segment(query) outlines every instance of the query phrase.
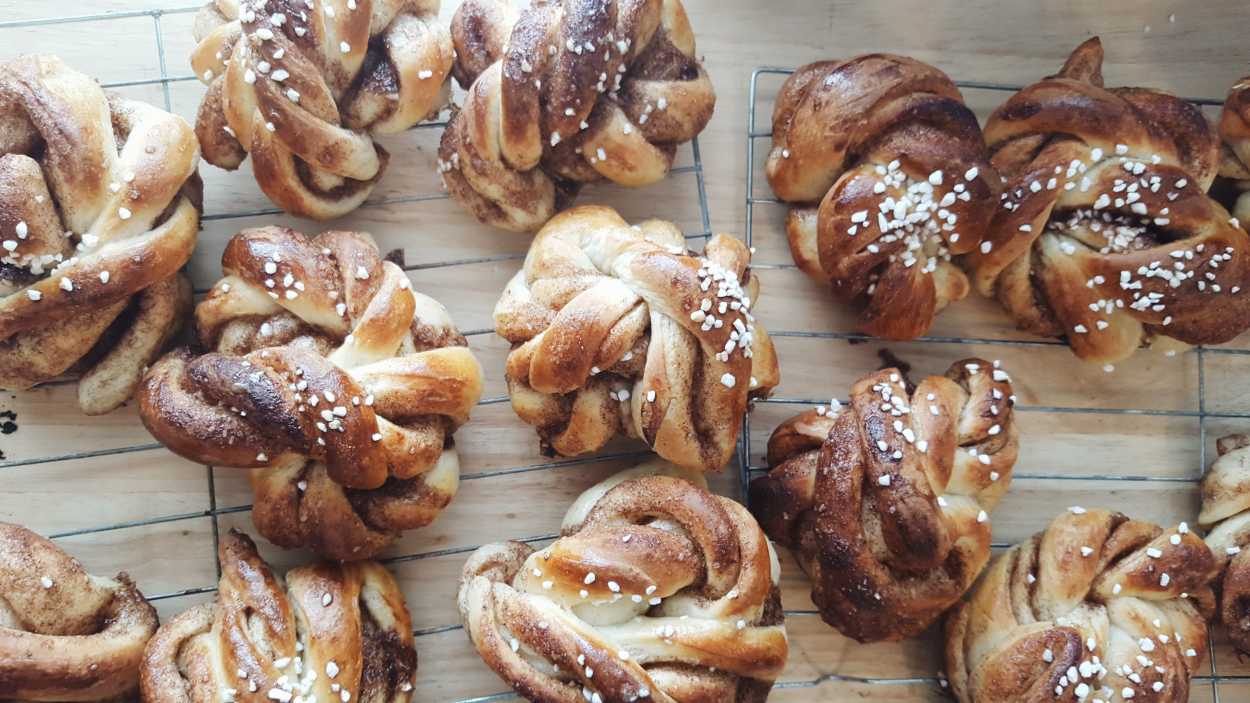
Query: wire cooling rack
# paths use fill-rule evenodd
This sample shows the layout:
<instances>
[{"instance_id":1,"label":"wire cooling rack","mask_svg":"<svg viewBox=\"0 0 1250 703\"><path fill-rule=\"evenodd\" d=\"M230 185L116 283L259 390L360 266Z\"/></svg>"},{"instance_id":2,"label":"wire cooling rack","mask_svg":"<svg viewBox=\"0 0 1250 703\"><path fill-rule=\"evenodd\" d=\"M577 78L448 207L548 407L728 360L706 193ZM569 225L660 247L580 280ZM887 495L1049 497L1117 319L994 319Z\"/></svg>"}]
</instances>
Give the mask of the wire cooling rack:
<instances>
[{"instance_id":1,"label":"wire cooling rack","mask_svg":"<svg viewBox=\"0 0 1250 703\"><path fill-rule=\"evenodd\" d=\"M100 82L107 90L152 86L160 88L166 110L173 111L172 85L198 81L190 72L170 72L166 51L167 39L163 18L198 12L202 4L187 6L0 21L0 38L14 31L30 31L57 25L84 25L150 18L156 51L154 57L160 76ZM212 466L204 468L208 509L107 523L46 534L53 540L208 519L212 520L212 560L218 576L221 570L216 558L221 517L250 512L252 505L220 505L218 499L218 477ZM700 250L712 234L705 177L698 139L680 149L677 161L689 164L672 167L667 181L693 177L698 203L698 228L684 233L691 247ZM484 479L585 465L646 458L648 451L621 451L568 459L562 459L502 467L461 475L461 481L468 484ZM159 443L147 442L126 446L59 453L0 461L0 471L53 463L164 450ZM398 204L423 203L446 200L450 195L441 190L392 194L367 200L358 210L364 212ZM485 252L477 256L407 265L403 266L409 272L514 260L519 264L525 254L499 254ZM378 560L392 565L470 553L482 545L475 545L398 554ZM205 213L203 223L283 214L278 208L262 207ZM156 602L216 592L216 578L212 583L161 593L147 593L147 600ZM422 627L416 622L417 651L424 656L422 639L463 628L457 624ZM555 538L559 534L553 532L520 536L499 533L498 538L537 544ZM454 703L481 703L514 698L515 693L503 691L489 695L454 699ZM442 130L446 121L429 121L412 128L417 131ZM480 399L479 408L508 403L506 395ZM461 330L470 339L494 335L491 328ZM236 176L249 182L252 176L246 164ZM42 387L74 383L70 381L54 381ZM446 594L448 609L454 609L450 594ZM77 65L77 69L91 72L91 66ZM212 167L202 163L201 174ZM204 286L197 286L197 294L205 292ZM303 223L307 229L318 225ZM590 201L584 194L580 202Z\"/></svg>"},{"instance_id":2,"label":"wire cooling rack","mask_svg":"<svg viewBox=\"0 0 1250 703\"><path fill-rule=\"evenodd\" d=\"M761 82L772 81L772 87L780 88L780 82L793 73L795 69L776 67L759 67L752 72L749 85L746 151L746 213L745 236L748 246L754 246L756 208L786 209L789 205L776 197L757 195L757 141L767 140L763 147L765 155L770 147L772 98L762 98ZM1197 409L1193 411L1121 407L1072 407L1016 404L1015 411L1022 412L1101 414L1194 418L1198 419L1199 441L1198 463L1203 472L1207 466L1207 426L1210 419L1250 419L1250 411L1212 412L1207 407L1207 355L1247 355L1250 350L1234 348L1197 346L1192 351L1196 356L1198 395ZM1066 346L1062 341L1022 336L1018 338L977 338L946 336L924 336L904 342L890 342L901 345L931 343L1045 348ZM778 684L785 687L814 687L828 680L842 680L867 684L900 685L929 682L939 686L939 677L897 678L846 677L834 673L813 680ZM744 493L751 479L767 472L767 465L752 463L751 438L751 418L745 417L740 450L740 477ZM1220 683L1250 682L1250 675L1219 675L1213 635L1208 633L1211 674L1193 678L1196 684L1210 683L1212 702L1220 703ZM855 342L872 340L868 335L846 331L769 331L774 338L795 337L820 338ZM1168 477L1107 474L1080 476L1087 480L1155 481L1179 483L1198 483L1199 477ZM1020 90L1022 85L971 81L955 81L965 91L991 91L1008 95ZM758 402L797 406L823 405L829 401L823 398L772 397ZM1062 473L1015 472L1012 479L1069 479L1072 475ZM1222 98L1192 97L1185 99L1201 106L1221 106ZM793 263L756 265L755 268L798 269ZM1009 547L1010 543L995 542L996 551Z\"/></svg>"},{"instance_id":3,"label":"wire cooling rack","mask_svg":"<svg viewBox=\"0 0 1250 703\"><path fill-rule=\"evenodd\" d=\"M150 19L155 63L160 75L139 78L123 77L102 83L109 89L157 88L167 110L174 107L173 87L198 80L186 70L170 71L166 49L169 38L163 19L198 12L198 4L160 9L145 9L26 19L0 20L0 37L13 37L12 33L45 30L61 25L88 28L94 23ZM214 567L220 520L251 511L250 504L224 505L219 503L219 478L212 467L204 467L208 509L170 513L55 532L48 536L61 539L133 529L153 529L161 525L186 525L205 518L211 522ZM1122 407L1017 406L1020 412L1105 414L1197 418L1201 436L1199 462L1205 468L1208 419L1250 419L1250 412L1208 412L1205 357L1211 354L1250 354L1250 349L1197 348L1198 403L1196 411ZM746 241L753 244L756 209L785 207L778 200L755 195L756 142L771 135L757 126L760 80L778 80L791 72L785 68L759 68L751 74L747 147ZM644 451L625 451L578 458L509 465L461 475L466 484L492 478L549 471L571 466L623 462L648 456ZM146 442L102 449L47 454L0 461L0 471L109 456L124 456L161 450L159 443ZM685 233L693 246L711 236L708 198L698 140L689 145L689 164L672 169L671 179L694 179L698 203L698 225ZM810 679L778 683L779 688L815 688L829 680L885 685L938 684L936 676L915 678L879 678L848 676L833 673ZM376 195L361 207L362 213L405 203L418 207L448 198L446 192L427 190ZM520 261L524 254L483 251L459 258L418 263L404 267L411 272L495 262ZM751 417L747 415L739 445L737 475L744 499L749 480L767 469L752 460ZM1060 346L1056 341L1034 339L988 339L948 336L927 336L914 342L991 345L1037 348ZM779 340L805 338L866 342L867 338L855 332L770 329L771 335ZM471 553L476 545L403 552L383 560L393 565ZM205 223L278 215L278 210L265 207L241 207L205 214ZM212 593L215 589L215 582L148 595L156 602ZM426 625L417 620L418 650L425 656L422 641L429 642L438 635L460 629L459 625ZM1219 682L1250 682L1250 676L1219 675L1212 660L1212 675L1199 677L1195 681L1212 683L1212 699L1219 703ZM1195 477L1115 476L1088 475L1082 478L1195 483ZM761 402L794 408L827 402L827 398L776 397ZM513 698L500 682L500 693L451 699L458 703L482 703ZM1019 86L961 81L960 86L971 90L1014 91ZM1070 479L1063 473L1016 473L1016 479L1033 478ZM554 531L519 537L520 542L541 543L556 537ZM466 336L480 340L494 335L492 328L465 329ZM482 408L508 403L506 395L481 399ZM793 264L756 264L756 270L793 269ZM815 611L790 609L786 615L797 618L816 616ZM429 122L414 128L423 131L442 129L444 122ZM1220 100L1194 99L1203 105L1218 105ZM180 66L185 64L185 56L172 59ZM250 180L246 170L236 178ZM499 539L515 537L500 533ZM838 637L831 629L827 636Z\"/></svg>"}]
</instances>

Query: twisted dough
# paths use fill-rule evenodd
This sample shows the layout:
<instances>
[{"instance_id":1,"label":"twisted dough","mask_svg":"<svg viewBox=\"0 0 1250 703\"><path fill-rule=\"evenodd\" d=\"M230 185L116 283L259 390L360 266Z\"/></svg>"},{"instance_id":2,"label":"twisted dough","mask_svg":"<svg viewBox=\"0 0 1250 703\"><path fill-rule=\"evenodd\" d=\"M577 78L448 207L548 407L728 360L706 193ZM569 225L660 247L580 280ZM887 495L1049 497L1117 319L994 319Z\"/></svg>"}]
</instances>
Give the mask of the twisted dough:
<instances>
[{"instance_id":1,"label":"twisted dough","mask_svg":"<svg viewBox=\"0 0 1250 703\"><path fill-rule=\"evenodd\" d=\"M1250 224L1250 75L1243 78L1230 89L1221 112L1219 124L1219 135L1222 141L1219 175L1233 182L1237 195L1233 213L1240 223Z\"/></svg>"},{"instance_id":2,"label":"twisted dough","mask_svg":"<svg viewBox=\"0 0 1250 703\"><path fill-rule=\"evenodd\" d=\"M136 101L106 94L95 81L50 56L22 56L0 67L0 388L25 389L68 372L79 373L78 401L83 413L107 413L130 398L144 370L176 332L192 303L189 284L178 272L194 249L199 220L198 148L192 130L181 118Z\"/></svg>"},{"instance_id":3,"label":"twisted dough","mask_svg":"<svg viewBox=\"0 0 1250 703\"><path fill-rule=\"evenodd\" d=\"M89 575L80 563L50 541L22 527L0 521L0 697L6 700L41 701L105 701L121 699L136 691L142 650L157 628L157 614L125 574L118 574L116 580Z\"/></svg>"},{"instance_id":4,"label":"twisted dough","mask_svg":"<svg viewBox=\"0 0 1250 703\"><path fill-rule=\"evenodd\" d=\"M944 377L930 376L909 392L909 384L896 369L886 369L860 379L851 389L848 408L810 410L786 421L770 437L767 455L772 472L751 482L751 509L771 538L794 549L799 563L812 580L812 597L826 622L861 642L904 639L920 633L968 590L989 559L991 527L988 514L1007 490L1018 452L1018 433L1013 416L1014 396L1006 373L982 359L966 359L952 365Z\"/></svg>"},{"instance_id":5,"label":"twisted dough","mask_svg":"<svg viewBox=\"0 0 1250 703\"><path fill-rule=\"evenodd\" d=\"M1040 703L1061 700L1101 701L1105 703L1184 703L1189 700L1189 683L1207 651L1206 618L1214 604L1209 583L1215 572L1215 559L1200 538L1184 525L1168 530L1112 512L1074 507L1053 521L1045 531L1012 548L992 565L968 602L953 610L946 622L946 658L951 689L960 703Z\"/></svg>"},{"instance_id":6,"label":"twisted dough","mask_svg":"<svg viewBox=\"0 0 1250 703\"><path fill-rule=\"evenodd\" d=\"M583 206L557 215L536 236L522 269L509 283L495 309L496 331L513 345L505 370L513 408L524 421L536 427L545 448L567 457L597 450L619 432L642 439L662 457L689 469L719 470L732 456L749 398L765 396L780 380L772 342L748 311L758 295L758 280L748 273L749 250L740 242L723 234L712 238L700 258L686 251L684 238L674 224L653 220L631 227L609 207Z\"/></svg>"},{"instance_id":7,"label":"twisted dough","mask_svg":"<svg viewBox=\"0 0 1250 703\"><path fill-rule=\"evenodd\" d=\"M388 571L375 562L323 563L291 569L281 581L260 557L249 537L233 530L222 537L219 547L221 574L216 601L199 605L173 618L156 632L143 654L141 683L143 703L288 703L293 701L409 703L417 666L411 620L400 589Z\"/></svg>"},{"instance_id":8,"label":"twisted dough","mask_svg":"<svg viewBox=\"0 0 1250 703\"><path fill-rule=\"evenodd\" d=\"M696 56L693 32L680 0L568 0L534 3L517 14L507 0L467 0L458 9L451 25L456 52L455 78L469 90L462 108L450 121L440 145L440 170L449 192L482 222L513 231L535 231L570 201L582 184L603 180L634 187L652 184L668 174L678 144L693 139L709 122L716 102L712 84Z\"/></svg>"},{"instance_id":9,"label":"twisted dough","mask_svg":"<svg viewBox=\"0 0 1250 703\"><path fill-rule=\"evenodd\" d=\"M1197 107L1165 93L1139 88L1102 88L1102 46L1095 37L1076 48L1059 74L1021 90L991 115L984 131L996 169L1007 177L1006 192L986 248L973 254L970 263L979 292L997 298L1023 329L1045 336L1065 336L1079 358L1103 362L1122 360L1160 336L1195 345L1228 341L1250 325L1250 287L1250 239L1206 193L1216 173L1218 138Z\"/></svg>"},{"instance_id":10,"label":"twisted dough","mask_svg":"<svg viewBox=\"0 0 1250 703\"><path fill-rule=\"evenodd\" d=\"M938 311L968 295L968 279L951 258L977 250L993 216L1000 191L999 177L990 166L977 119L950 78L936 68L910 58L887 54L869 54L841 62L823 61L802 67L783 84L773 114L773 144L765 171L776 196L792 204L785 224L794 260L805 273L832 286L833 296L855 308L864 332L893 339L910 339L928 332Z\"/></svg>"},{"instance_id":11,"label":"twisted dough","mask_svg":"<svg viewBox=\"0 0 1250 703\"><path fill-rule=\"evenodd\" d=\"M224 278L195 309L201 344L214 352L195 357L186 349L169 354L151 369L140 392L140 413L147 428L171 450L193 461L221 466L261 469L250 474L256 495L252 518L263 535L283 547L306 545L329 558L354 559L374 555L404 531L429 524L453 498L458 486L459 460L451 437L481 395L482 370L441 304L413 291L402 268L381 258L369 235L334 230L310 239L287 228L268 227L243 231L230 241L223 256Z\"/></svg>"},{"instance_id":12,"label":"twisted dough","mask_svg":"<svg viewBox=\"0 0 1250 703\"><path fill-rule=\"evenodd\" d=\"M458 604L467 634L487 664L524 698L538 703L730 701L752 703L764 701L786 661L788 648L778 590L779 568L769 542L743 506L707 492L701 474L684 472L658 461L618 474L583 493L565 516L560 539L538 552L517 541L482 546L463 568Z\"/></svg>"},{"instance_id":13,"label":"twisted dough","mask_svg":"<svg viewBox=\"0 0 1250 703\"><path fill-rule=\"evenodd\" d=\"M1208 470L1202 482L1202 508L1199 518L1200 525L1209 531L1205 542L1214 554L1219 570L1218 585L1220 618L1227 629L1228 636L1239 650L1250 653L1250 556L1241 550L1250 548L1250 439L1243 435L1230 435L1217 441L1219 457Z\"/></svg>"},{"instance_id":14,"label":"twisted dough","mask_svg":"<svg viewBox=\"0 0 1250 703\"><path fill-rule=\"evenodd\" d=\"M208 161L227 170L236 170L250 153L257 184L278 207L292 214L323 220L343 216L366 200L387 166L388 154L371 137L401 132L434 115L446 104L453 50L447 28L438 23L439 0L209 0L196 18L192 68L209 89L199 110L196 132Z\"/></svg>"}]
</instances>

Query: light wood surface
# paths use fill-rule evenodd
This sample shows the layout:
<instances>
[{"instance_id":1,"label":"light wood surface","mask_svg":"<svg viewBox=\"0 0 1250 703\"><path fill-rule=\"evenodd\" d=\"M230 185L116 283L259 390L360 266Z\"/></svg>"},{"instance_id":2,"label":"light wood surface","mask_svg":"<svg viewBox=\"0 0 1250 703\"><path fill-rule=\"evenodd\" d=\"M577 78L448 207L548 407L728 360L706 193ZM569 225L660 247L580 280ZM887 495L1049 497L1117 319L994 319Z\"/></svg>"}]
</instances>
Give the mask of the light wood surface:
<instances>
[{"instance_id":1,"label":"light wood surface","mask_svg":"<svg viewBox=\"0 0 1250 703\"><path fill-rule=\"evenodd\" d=\"M1250 335L1220 349L1176 355L1140 354L1110 373L1078 362L1064 348L1020 334L987 300L968 300L942 315L928 340L886 344L855 339L849 316L793 268L780 226L783 208L770 202L761 166L770 141L757 138L753 231L764 291L757 316L775 335L784 375L774 401L757 406L750 423L749 456L757 467L769 430L793 411L844 394L850 381L878 366L885 350L911 364L915 374L939 373L953 360L972 354L1002 360L1017 381L1023 449L1011 490L994 515L994 542L1002 546L1029 536L1067 505L1105 506L1166 523L1195 519L1198 480L1219 436L1250 426ZM1243 0L1173 3L1157 0L995 2L991 0L941 1L687 0L688 9L718 95L717 114L699 142L711 229L742 235L746 229L748 90L753 70L884 49L933 62L957 79L1019 84L1056 71L1069 49L1095 32L1104 38L1108 84L1146 84L1193 97L1219 98L1250 64L1250 11ZM332 226L372 231L384 249L403 248L415 287L446 303L489 372L485 400L457 437L464 461L461 494L431 527L409 534L389 552L419 630L418 701L512 700L503 684L481 664L458 625L454 594L460 565L475 545L507 538L549 540L569 502L585 487L639 459L639 446L619 442L594 461L553 461L538 455L536 437L511 414L501 377L506 346L490 332L493 302L526 250L527 238L481 227L442 195L434 167L438 128L421 128L385 141L392 165L369 205ZM234 526L251 532L247 479L240 472L195 466L154 445L130 406L102 418L83 418L76 409L73 384L51 384L34 392L0 395L0 410L16 412L17 431L0 436L0 517L51 535L98 573L128 570L166 617L211 596L215 582L214 533ZM62 0L47 3L0 0L0 61L23 52L53 52L124 93L193 117L204 87L190 78L192 8L177 0ZM900 644L859 645L838 635L815 616L804 579L784 552L784 593L792 655L773 701L940 701L935 634ZM191 273L199 290L216 280L223 243L243 226L278 222L315 234L318 224L271 214L248 169L229 174L205 164L206 219ZM617 206L627 218L665 217L693 236L705 234L693 153L685 147L677 171L665 183L640 191L591 187L580 200ZM1211 670L1194 684L1192 701L1250 701L1250 667L1219 643ZM760 79L756 128L766 132L780 75ZM1006 96L999 91L969 90L966 98L983 116ZM712 480L717 491L739 497L739 473L732 467ZM284 567L308 557L261 544L267 556ZM59 23L38 22L44 18L110 12L124 16ZM443 14L449 17L456 2L445 0Z\"/></svg>"}]
</instances>

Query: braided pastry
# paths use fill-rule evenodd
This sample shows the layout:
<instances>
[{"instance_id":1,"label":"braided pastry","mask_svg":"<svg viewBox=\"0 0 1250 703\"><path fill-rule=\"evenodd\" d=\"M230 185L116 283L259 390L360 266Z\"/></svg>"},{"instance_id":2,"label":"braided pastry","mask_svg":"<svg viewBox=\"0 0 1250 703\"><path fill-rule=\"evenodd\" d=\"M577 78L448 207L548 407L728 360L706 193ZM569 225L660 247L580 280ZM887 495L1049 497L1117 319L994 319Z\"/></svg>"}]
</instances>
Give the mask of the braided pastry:
<instances>
[{"instance_id":1,"label":"braided pastry","mask_svg":"<svg viewBox=\"0 0 1250 703\"><path fill-rule=\"evenodd\" d=\"M851 389L848 407L819 408L793 417L775 430L768 443L770 474L754 479L750 488L751 509L771 538L794 549L798 562L812 581L812 598L826 622L858 641L897 640L917 635L964 594L989 560L991 527L988 515L1008 488L1018 452L1018 434L1013 415L1014 398L1007 374L984 360L968 359L952 364L945 377L931 376L913 388L896 369L885 369L860 379Z\"/></svg>"},{"instance_id":2,"label":"braided pastry","mask_svg":"<svg viewBox=\"0 0 1250 703\"><path fill-rule=\"evenodd\" d=\"M689 469L718 470L731 458L749 399L765 396L780 380L772 342L749 312L760 286L747 267L750 255L741 241L719 234L708 243L702 257L686 251L684 238L674 224L651 219L632 228L612 209L585 205L557 215L537 234L521 271L510 281L495 309L496 331L512 344L505 371L513 408L524 421L537 427L544 449L567 457L597 450L619 432L642 439L662 457Z\"/></svg>"},{"instance_id":3,"label":"braided pastry","mask_svg":"<svg viewBox=\"0 0 1250 703\"><path fill-rule=\"evenodd\" d=\"M1232 183L1237 193L1233 213L1239 222L1250 224L1250 75L1239 80L1229 92L1222 109L1219 124L1219 134L1222 140L1222 145L1219 175Z\"/></svg>"},{"instance_id":4,"label":"braided pastry","mask_svg":"<svg viewBox=\"0 0 1250 703\"><path fill-rule=\"evenodd\" d=\"M708 492L701 476L657 461L618 474L584 492L565 515L561 537L540 552L516 541L479 547L463 569L458 601L466 632L486 663L524 698L538 703L730 701L748 703L764 701L787 659L788 647L779 597L779 565L765 536L743 506Z\"/></svg>"},{"instance_id":5,"label":"braided pastry","mask_svg":"<svg viewBox=\"0 0 1250 703\"><path fill-rule=\"evenodd\" d=\"M773 117L773 145L765 169L776 196L792 204L785 225L795 263L807 274L832 286L833 296L855 308L864 332L893 339L909 339L925 334L942 308L968 295L968 279L951 258L977 249L992 219L1000 191L999 177L990 167L977 119L950 78L938 69L907 57L874 53L839 62L825 61L804 65L787 80L778 96Z\"/></svg>"},{"instance_id":6,"label":"braided pastry","mask_svg":"<svg viewBox=\"0 0 1250 703\"><path fill-rule=\"evenodd\" d=\"M631 188L655 183L669 172L678 144L694 139L710 120L716 100L711 82L696 55L694 35L680 0L567 0L534 3L516 14L507 0L465 0L452 21L456 79L469 90L462 107L446 127L440 148L440 170L449 192L482 222L513 231L534 231L568 203L583 184L605 179Z\"/></svg>"},{"instance_id":7,"label":"braided pastry","mask_svg":"<svg viewBox=\"0 0 1250 703\"><path fill-rule=\"evenodd\" d=\"M968 602L962 603L948 616L945 627L947 672L951 689L960 703L1038 703L1060 700L1097 701L1104 703L1187 703L1191 678L1207 653L1206 618L1214 602L1209 583L1215 571L1215 559L1200 538L1184 525L1168 530L1109 511L1073 508L1053 521L1046 530L1013 547L991 566Z\"/></svg>"},{"instance_id":8,"label":"braided pastry","mask_svg":"<svg viewBox=\"0 0 1250 703\"><path fill-rule=\"evenodd\" d=\"M1205 541L1215 556L1220 575L1217 582L1219 594L1219 614L1231 641L1243 652L1250 652L1250 551L1243 553L1243 549L1250 550L1250 439L1243 435L1230 435L1217 441L1219 457L1205 475L1202 484L1202 507L1199 519L1202 528L1210 530Z\"/></svg>"},{"instance_id":9,"label":"braided pastry","mask_svg":"<svg viewBox=\"0 0 1250 703\"><path fill-rule=\"evenodd\" d=\"M199 222L198 146L190 126L183 119L145 104L105 93L95 81L50 56L23 56L0 66L0 388L26 389L69 372L80 375L77 400L83 412L94 415L111 411L131 397L144 370L178 329L191 304L190 285L178 272L194 249Z\"/></svg>"},{"instance_id":10,"label":"braided pastry","mask_svg":"<svg viewBox=\"0 0 1250 703\"><path fill-rule=\"evenodd\" d=\"M367 234L334 231L309 239L290 229L270 227L242 231L229 242L222 258L225 276L196 308L196 318L201 344L211 352L195 358L186 348L168 355L149 370L140 392L140 416L153 435L177 454L201 463L253 469L253 520L263 536L284 547L308 546L324 556L337 559L369 558L404 531L429 524L452 499L458 487L459 463L452 436L482 394L482 370L441 304L413 290L401 267L383 259Z\"/></svg>"},{"instance_id":11,"label":"braided pastry","mask_svg":"<svg viewBox=\"0 0 1250 703\"><path fill-rule=\"evenodd\" d=\"M388 153L373 141L373 136L398 133L436 115L448 101L448 81L454 53L447 28L438 23L439 0L210 0L196 17L192 68L209 89L198 112L196 131L207 161L226 170L236 170L250 153L256 181L275 205L291 214L323 220L343 216L364 202L387 166Z\"/></svg>"},{"instance_id":12,"label":"braided pastry","mask_svg":"<svg viewBox=\"0 0 1250 703\"><path fill-rule=\"evenodd\" d=\"M111 580L88 574L80 563L50 541L18 525L0 522L0 699L34 701L105 701L123 699L136 690L143 648L157 628L157 613L124 573Z\"/></svg>"},{"instance_id":13,"label":"braided pastry","mask_svg":"<svg viewBox=\"0 0 1250 703\"><path fill-rule=\"evenodd\" d=\"M292 569L280 580L260 557L250 538L233 530L222 537L219 549L221 572L216 601L197 606L173 618L156 632L143 654L141 685L143 703L235 702L240 703L289 703L295 701L409 703L418 662L411 620L400 589L389 572L376 562L322 563Z\"/></svg>"},{"instance_id":14,"label":"braided pastry","mask_svg":"<svg viewBox=\"0 0 1250 703\"><path fill-rule=\"evenodd\" d=\"M1219 142L1199 108L1171 95L1142 88L1102 88L1102 45L1094 38L1077 47L1059 74L1021 90L992 114L984 130L995 167L1007 178L1005 195L986 244L970 258L976 288L984 295L996 297L1024 330L1044 336L1065 336L1078 357L1103 363L1121 360L1163 336L1191 345L1227 342L1250 325L1250 257L1250 239L1206 192L1215 175Z\"/></svg>"}]
</instances>

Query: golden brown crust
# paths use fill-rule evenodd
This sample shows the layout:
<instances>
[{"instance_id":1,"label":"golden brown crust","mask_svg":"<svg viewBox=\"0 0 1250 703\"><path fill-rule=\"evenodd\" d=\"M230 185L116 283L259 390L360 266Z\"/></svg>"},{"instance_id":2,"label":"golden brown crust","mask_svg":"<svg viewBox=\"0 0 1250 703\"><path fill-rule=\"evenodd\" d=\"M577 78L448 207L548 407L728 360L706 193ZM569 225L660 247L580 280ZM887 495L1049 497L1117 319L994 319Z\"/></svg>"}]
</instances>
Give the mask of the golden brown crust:
<instances>
[{"instance_id":1,"label":"golden brown crust","mask_svg":"<svg viewBox=\"0 0 1250 703\"><path fill-rule=\"evenodd\" d=\"M517 542L486 545L475 552L463 570L458 602L467 634L487 664L522 696L537 703L573 703L584 700L623 701L764 701L789 654L778 590L779 569L766 537L744 507L706 491L701 477L655 461L616 476L588 490L569 508L560 539L539 552Z\"/></svg>"},{"instance_id":2,"label":"golden brown crust","mask_svg":"<svg viewBox=\"0 0 1250 703\"><path fill-rule=\"evenodd\" d=\"M1021 90L991 115L984 132L996 168L1007 178L1003 203L994 220L988 248L971 255L974 285L984 295L996 297L1024 330L1047 336L1065 336L1079 358L1106 363L1121 360L1158 337L1168 337L1191 345L1227 342L1250 326L1250 238L1206 192L1216 173L1219 142L1199 108L1171 95L1141 88L1103 89L1099 71L1103 48L1095 37L1076 49L1062 72Z\"/></svg>"},{"instance_id":3,"label":"golden brown crust","mask_svg":"<svg viewBox=\"0 0 1250 703\"><path fill-rule=\"evenodd\" d=\"M926 333L943 307L967 296L968 279L951 258L978 249L999 201L1000 180L991 167L976 118L951 79L936 68L910 58L887 54L870 54L839 62L816 62L800 68L784 83L773 114L773 145L765 169L777 197L793 205L785 223L794 260L805 273L832 286L833 296L855 308L864 332L893 339L910 339Z\"/></svg>"},{"instance_id":4,"label":"golden brown crust","mask_svg":"<svg viewBox=\"0 0 1250 703\"><path fill-rule=\"evenodd\" d=\"M760 286L748 270L749 250L736 239L719 234L708 243L702 257L688 253L682 233L671 223L653 220L631 228L613 209L585 205L557 215L536 235L523 268L509 283L495 309L495 330L513 345L505 370L513 407L522 419L536 427L545 447L565 457L595 451L620 432L643 440L662 457L688 468L719 471L732 455L749 398L765 396L780 381L773 343L749 312Z\"/></svg>"},{"instance_id":5,"label":"golden brown crust","mask_svg":"<svg viewBox=\"0 0 1250 703\"><path fill-rule=\"evenodd\" d=\"M0 698L7 700L42 701L106 701L124 698L136 691L143 648L157 628L157 614L125 574L110 579L89 575L80 563L50 541L22 527L0 521Z\"/></svg>"},{"instance_id":6,"label":"golden brown crust","mask_svg":"<svg viewBox=\"0 0 1250 703\"><path fill-rule=\"evenodd\" d=\"M250 153L257 182L274 204L292 214L323 220L345 215L365 201L385 169L388 154L372 141L372 135L398 133L434 115L446 105L453 50L447 28L438 22L440 0L270 0L264 3L210 0L197 17L191 67L209 89L198 113L197 132L208 162L233 171Z\"/></svg>"},{"instance_id":7,"label":"golden brown crust","mask_svg":"<svg viewBox=\"0 0 1250 703\"><path fill-rule=\"evenodd\" d=\"M947 671L952 691L961 703L1044 703L1058 699L1101 700L1110 703L1183 703L1189 700L1189 681L1207 653L1206 619L1213 606L1210 582L1216 571L1216 560L1201 539L1184 525L1168 530L1104 510L1086 510L1074 507L1054 520L1045 531L1016 546L995 561L968 600L949 613L945 629Z\"/></svg>"},{"instance_id":8,"label":"golden brown crust","mask_svg":"<svg viewBox=\"0 0 1250 703\"><path fill-rule=\"evenodd\" d=\"M233 530L222 538L218 553L222 572L216 601L187 610L161 627L144 651L141 682L144 703L204 703L230 701L241 703L283 703L295 699L348 702L409 703L417 664L411 621L401 591L390 573L376 562L322 563L292 569L280 581L258 554L250 538Z\"/></svg>"},{"instance_id":9,"label":"golden brown crust","mask_svg":"<svg viewBox=\"0 0 1250 703\"><path fill-rule=\"evenodd\" d=\"M192 130L181 118L137 101L107 95L95 81L50 56L23 56L0 66L0 388L25 389L69 372L83 377L78 404L87 414L102 414L119 406L133 395L143 368L155 359L191 307L187 284L178 273L194 249L199 220L198 147Z\"/></svg>"},{"instance_id":10,"label":"golden brown crust","mask_svg":"<svg viewBox=\"0 0 1250 703\"><path fill-rule=\"evenodd\" d=\"M1236 194L1232 212L1244 228L1250 223L1250 169L1250 75L1238 81L1230 90L1223 105L1218 126L1222 143L1219 175L1233 183Z\"/></svg>"},{"instance_id":11,"label":"golden brown crust","mask_svg":"<svg viewBox=\"0 0 1250 703\"><path fill-rule=\"evenodd\" d=\"M708 123L716 101L711 81L695 54L694 35L680 0L569 0L559 3L534 3L517 13L506 0L469 0L460 5L452 22L452 38L456 51L455 76L468 91L462 107L452 118L440 145L440 170L449 192L482 222L514 231L534 231L565 206L582 184L603 179L634 187L657 182L669 172L677 145L693 139Z\"/></svg>"},{"instance_id":12,"label":"golden brown crust","mask_svg":"<svg viewBox=\"0 0 1250 703\"><path fill-rule=\"evenodd\" d=\"M1214 554L1220 570L1216 585L1219 598L1219 615L1229 638L1239 650L1250 653L1250 555L1250 484L1250 440L1244 435L1229 435L1216 442L1219 456L1204 476L1201 488L1202 508L1199 518L1200 525L1209 531L1205 541Z\"/></svg>"},{"instance_id":13,"label":"golden brown crust","mask_svg":"<svg viewBox=\"0 0 1250 703\"><path fill-rule=\"evenodd\" d=\"M798 561L813 582L812 597L826 622L859 641L896 640L917 635L963 595L989 560L991 527L988 515L1008 487L1019 449L1013 410L1014 400L1008 374L984 360L967 358L952 365L945 376L928 377L912 390L897 369L886 369L865 377L852 386L848 408L807 411L778 426L770 438L767 452L771 473L751 482L750 507L771 538L794 549Z\"/></svg>"},{"instance_id":14,"label":"golden brown crust","mask_svg":"<svg viewBox=\"0 0 1250 703\"><path fill-rule=\"evenodd\" d=\"M338 559L366 558L380 551L403 531L429 524L451 500L458 486L459 464L451 434L466 421L482 390L482 370L441 304L413 291L401 267L383 260L369 235L334 230L310 239L290 229L268 227L243 231L229 242L223 256L224 277L196 308L197 329L208 353L197 357L185 348L171 353L151 368L139 392L140 414L149 431L173 451L194 461L221 466L259 469L251 474L256 496L252 517L263 535L284 547L308 545L321 554Z\"/></svg>"}]
</instances>

